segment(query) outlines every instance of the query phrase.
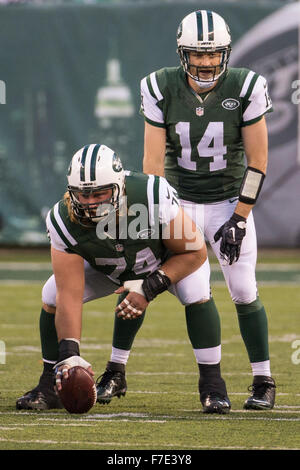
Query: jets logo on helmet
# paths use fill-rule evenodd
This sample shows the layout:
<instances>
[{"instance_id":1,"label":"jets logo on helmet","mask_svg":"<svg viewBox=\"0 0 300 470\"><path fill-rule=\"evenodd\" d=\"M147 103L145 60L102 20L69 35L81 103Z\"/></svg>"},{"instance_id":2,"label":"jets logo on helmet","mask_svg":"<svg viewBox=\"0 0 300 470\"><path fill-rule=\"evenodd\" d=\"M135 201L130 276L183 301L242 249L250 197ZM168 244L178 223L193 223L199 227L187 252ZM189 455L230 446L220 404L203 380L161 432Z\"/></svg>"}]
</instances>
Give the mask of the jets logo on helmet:
<instances>
[{"instance_id":1,"label":"jets logo on helmet","mask_svg":"<svg viewBox=\"0 0 300 470\"><path fill-rule=\"evenodd\" d=\"M181 63L186 73L193 79L198 82L200 86L205 87L212 86L226 70L228 63L231 50L231 39L229 27L221 16L212 11L206 10L198 10L186 16L180 24L177 33L177 51L180 57ZM220 63L216 66L197 66L193 65L191 70L190 58L189 57L190 52L209 53L220 52ZM213 71L212 77L208 81L199 77L199 72L205 70L205 68Z\"/></svg>"},{"instance_id":2,"label":"jets logo on helmet","mask_svg":"<svg viewBox=\"0 0 300 470\"><path fill-rule=\"evenodd\" d=\"M124 192L125 182L125 173L123 169L121 161L114 151L104 145L96 144L91 144L83 147L75 153L70 164L67 175L68 183L68 190L70 195L73 212L78 221L84 225L86 224L95 223L119 209ZM86 196L98 193L111 189L111 195L110 199L99 203L82 203L79 199L80 195Z\"/></svg>"},{"instance_id":3,"label":"jets logo on helmet","mask_svg":"<svg viewBox=\"0 0 300 470\"><path fill-rule=\"evenodd\" d=\"M114 171L119 172L123 170L122 162L121 161L119 157L115 154L114 153L113 160L112 164Z\"/></svg>"}]
</instances>

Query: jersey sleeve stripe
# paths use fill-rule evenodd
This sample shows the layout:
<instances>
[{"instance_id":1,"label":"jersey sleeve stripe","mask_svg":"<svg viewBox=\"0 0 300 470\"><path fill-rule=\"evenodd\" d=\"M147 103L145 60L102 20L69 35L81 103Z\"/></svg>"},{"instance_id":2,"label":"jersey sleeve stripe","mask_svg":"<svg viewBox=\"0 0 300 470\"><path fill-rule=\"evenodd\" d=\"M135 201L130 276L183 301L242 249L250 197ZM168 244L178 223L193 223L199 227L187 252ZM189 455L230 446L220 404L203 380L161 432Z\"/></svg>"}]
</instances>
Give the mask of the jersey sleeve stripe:
<instances>
[{"instance_id":1,"label":"jersey sleeve stripe","mask_svg":"<svg viewBox=\"0 0 300 470\"><path fill-rule=\"evenodd\" d=\"M260 75L256 75L252 81L250 86L251 90L250 95L247 91L247 100L243 109L243 122L245 123L254 120L268 112L272 110L272 103L269 97L267 89L267 83L265 78Z\"/></svg>"},{"instance_id":2,"label":"jersey sleeve stripe","mask_svg":"<svg viewBox=\"0 0 300 470\"><path fill-rule=\"evenodd\" d=\"M156 97L157 101L159 101L163 100L163 96L160 91L158 85L156 78L156 73L154 72L153 71L150 75L150 79L153 91Z\"/></svg>"},{"instance_id":3,"label":"jersey sleeve stripe","mask_svg":"<svg viewBox=\"0 0 300 470\"><path fill-rule=\"evenodd\" d=\"M154 226L154 194L153 190L154 184L154 175L149 175L147 185L147 196L148 200L149 218L149 222L150 226Z\"/></svg>"},{"instance_id":4,"label":"jersey sleeve stripe","mask_svg":"<svg viewBox=\"0 0 300 470\"><path fill-rule=\"evenodd\" d=\"M144 117L145 121L149 123L150 125L161 128L166 128L166 125L164 123L160 123L153 121L145 116Z\"/></svg>"},{"instance_id":5,"label":"jersey sleeve stripe","mask_svg":"<svg viewBox=\"0 0 300 470\"><path fill-rule=\"evenodd\" d=\"M175 218L178 213L179 209L179 202L177 198L177 194L175 190L167 181L164 177L160 177L159 180L159 220L162 225L167 225Z\"/></svg>"},{"instance_id":6,"label":"jersey sleeve stripe","mask_svg":"<svg viewBox=\"0 0 300 470\"><path fill-rule=\"evenodd\" d=\"M249 71L242 87L242 89L239 96L243 98L246 94L252 79L255 74L253 71Z\"/></svg>"},{"instance_id":7,"label":"jersey sleeve stripe","mask_svg":"<svg viewBox=\"0 0 300 470\"><path fill-rule=\"evenodd\" d=\"M253 90L255 87L258 80L260 76L258 74L254 73L254 75L251 80L247 91L244 97L244 102L247 103L248 103L249 100L251 95L252 95Z\"/></svg>"},{"instance_id":8,"label":"jersey sleeve stripe","mask_svg":"<svg viewBox=\"0 0 300 470\"><path fill-rule=\"evenodd\" d=\"M149 213L149 221L150 227L154 227L157 222L159 215L159 206L160 202L159 197L159 192L160 180L159 176L149 175L147 186L147 193Z\"/></svg>"},{"instance_id":9,"label":"jersey sleeve stripe","mask_svg":"<svg viewBox=\"0 0 300 470\"><path fill-rule=\"evenodd\" d=\"M153 90L151 82L150 76L146 76L141 82L141 89L145 94L151 96L149 97L153 98L153 101L157 102L157 99Z\"/></svg>"},{"instance_id":10,"label":"jersey sleeve stripe","mask_svg":"<svg viewBox=\"0 0 300 470\"><path fill-rule=\"evenodd\" d=\"M246 127L255 123L261 120L263 116L264 115L262 115L258 116L258 117L251 120L245 121L241 123L241 127Z\"/></svg>"},{"instance_id":11,"label":"jersey sleeve stripe","mask_svg":"<svg viewBox=\"0 0 300 470\"><path fill-rule=\"evenodd\" d=\"M154 186L153 190L154 194L154 204L158 206L160 202L159 195L160 178L157 176L155 176L154 179Z\"/></svg>"},{"instance_id":12,"label":"jersey sleeve stripe","mask_svg":"<svg viewBox=\"0 0 300 470\"><path fill-rule=\"evenodd\" d=\"M54 226L53 222L52 224L51 213L53 211L49 211L49 212L46 219L46 224L49 234L51 242L51 243L54 247L55 248L63 251L67 249L68 247L62 237L58 232Z\"/></svg>"},{"instance_id":13,"label":"jersey sleeve stripe","mask_svg":"<svg viewBox=\"0 0 300 470\"><path fill-rule=\"evenodd\" d=\"M142 99L141 112L146 120L151 124L160 126L164 125L164 121L163 114L161 110L157 105L158 101L152 89L151 81L148 76L141 81L141 93Z\"/></svg>"},{"instance_id":14,"label":"jersey sleeve stripe","mask_svg":"<svg viewBox=\"0 0 300 470\"><path fill-rule=\"evenodd\" d=\"M59 203L57 203L54 207L53 212L53 216L52 221L53 223L53 218L63 236L72 246L77 245L77 242L72 236L67 229L61 218L60 214L59 213Z\"/></svg>"},{"instance_id":15,"label":"jersey sleeve stripe","mask_svg":"<svg viewBox=\"0 0 300 470\"><path fill-rule=\"evenodd\" d=\"M51 242L56 249L56 245L62 246L60 245L65 244L67 248L71 244L69 244L67 239L64 235L62 231L60 229L56 221L53 212L51 210L50 219L52 226L53 231L50 231L50 236Z\"/></svg>"}]
</instances>

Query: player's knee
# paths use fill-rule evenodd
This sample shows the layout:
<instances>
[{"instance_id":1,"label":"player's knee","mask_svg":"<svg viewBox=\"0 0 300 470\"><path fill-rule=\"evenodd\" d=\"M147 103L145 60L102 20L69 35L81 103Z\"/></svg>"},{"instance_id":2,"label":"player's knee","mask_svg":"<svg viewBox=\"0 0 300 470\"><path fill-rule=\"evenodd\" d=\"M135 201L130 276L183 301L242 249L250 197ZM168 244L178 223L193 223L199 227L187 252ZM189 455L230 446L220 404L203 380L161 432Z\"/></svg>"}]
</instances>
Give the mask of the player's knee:
<instances>
[{"instance_id":1,"label":"player's knee","mask_svg":"<svg viewBox=\"0 0 300 470\"><path fill-rule=\"evenodd\" d=\"M202 304L207 302L211 299L207 298L206 298L201 300L200 300L196 302L193 303L197 304Z\"/></svg>"},{"instance_id":2,"label":"player's knee","mask_svg":"<svg viewBox=\"0 0 300 470\"><path fill-rule=\"evenodd\" d=\"M244 263L237 264L226 279L227 285L228 285L232 301L237 304L247 304L252 302L256 299L257 295L257 288L255 275L255 271L250 263Z\"/></svg>"},{"instance_id":3,"label":"player's knee","mask_svg":"<svg viewBox=\"0 0 300 470\"><path fill-rule=\"evenodd\" d=\"M246 287L248 286L242 286L241 285L239 289L236 288L238 286L235 286L234 292L231 292L231 296L232 300L235 304L249 304L253 302L256 298L257 297L257 293L256 289L254 289L248 290L250 289Z\"/></svg>"}]
</instances>

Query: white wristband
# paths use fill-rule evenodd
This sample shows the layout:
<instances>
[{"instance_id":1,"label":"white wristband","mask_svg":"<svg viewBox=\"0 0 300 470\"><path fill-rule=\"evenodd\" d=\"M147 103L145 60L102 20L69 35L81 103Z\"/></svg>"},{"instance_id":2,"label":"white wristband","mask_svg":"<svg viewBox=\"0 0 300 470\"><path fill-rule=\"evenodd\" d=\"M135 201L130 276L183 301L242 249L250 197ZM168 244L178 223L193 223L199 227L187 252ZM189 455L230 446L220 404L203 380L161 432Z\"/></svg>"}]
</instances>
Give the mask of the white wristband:
<instances>
[{"instance_id":1,"label":"white wristband","mask_svg":"<svg viewBox=\"0 0 300 470\"><path fill-rule=\"evenodd\" d=\"M75 338L64 338L64 340L74 341L75 342L80 346L80 340L79 340Z\"/></svg>"},{"instance_id":2,"label":"white wristband","mask_svg":"<svg viewBox=\"0 0 300 470\"><path fill-rule=\"evenodd\" d=\"M53 368L55 369L63 365L67 365L70 368L77 366L80 366L86 369L89 367L91 367L91 364L86 361L80 356L72 356L56 364Z\"/></svg>"},{"instance_id":3,"label":"white wristband","mask_svg":"<svg viewBox=\"0 0 300 470\"><path fill-rule=\"evenodd\" d=\"M135 292L145 297L145 294L143 288L142 289L143 280L132 280L130 281L125 281L123 285L124 288L130 292Z\"/></svg>"}]
</instances>

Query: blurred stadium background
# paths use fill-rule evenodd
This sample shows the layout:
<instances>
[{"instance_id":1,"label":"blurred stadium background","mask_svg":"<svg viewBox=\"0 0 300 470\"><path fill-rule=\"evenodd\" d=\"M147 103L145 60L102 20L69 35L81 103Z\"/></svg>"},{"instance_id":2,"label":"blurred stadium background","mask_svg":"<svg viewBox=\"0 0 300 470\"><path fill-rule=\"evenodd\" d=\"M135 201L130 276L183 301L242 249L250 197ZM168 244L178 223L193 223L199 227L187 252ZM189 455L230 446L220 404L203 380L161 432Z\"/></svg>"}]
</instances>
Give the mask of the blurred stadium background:
<instances>
[{"instance_id":1,"label":"blurred stadium background","mask_svg":"<svg viewBox=\"0 0 300 470\"><path fill-rule=\"evenodd\" d=\"M31 0L0 0L0 238L0 246L47 247L44 223L46 212L61 196L65 188L67 166L74 151L88 143L101 142L116 149L128 169L141 169L143 149L143 120L139 113L139 85L141 77L161 67L178 65L179 61L176 51L176 30L181 17L196 9L209 8L221 14L230 25L233 41L232 65L246 66L264 75L268 80L275 111L268 116L270 159L268 174L261 196L254 210L260 247L300 248L300 219L299 208L300 192L299 111L300 91L299 72L299 28L300 2L261 0L223 1L119 0Z\"/></svg>"}]
</instances>

